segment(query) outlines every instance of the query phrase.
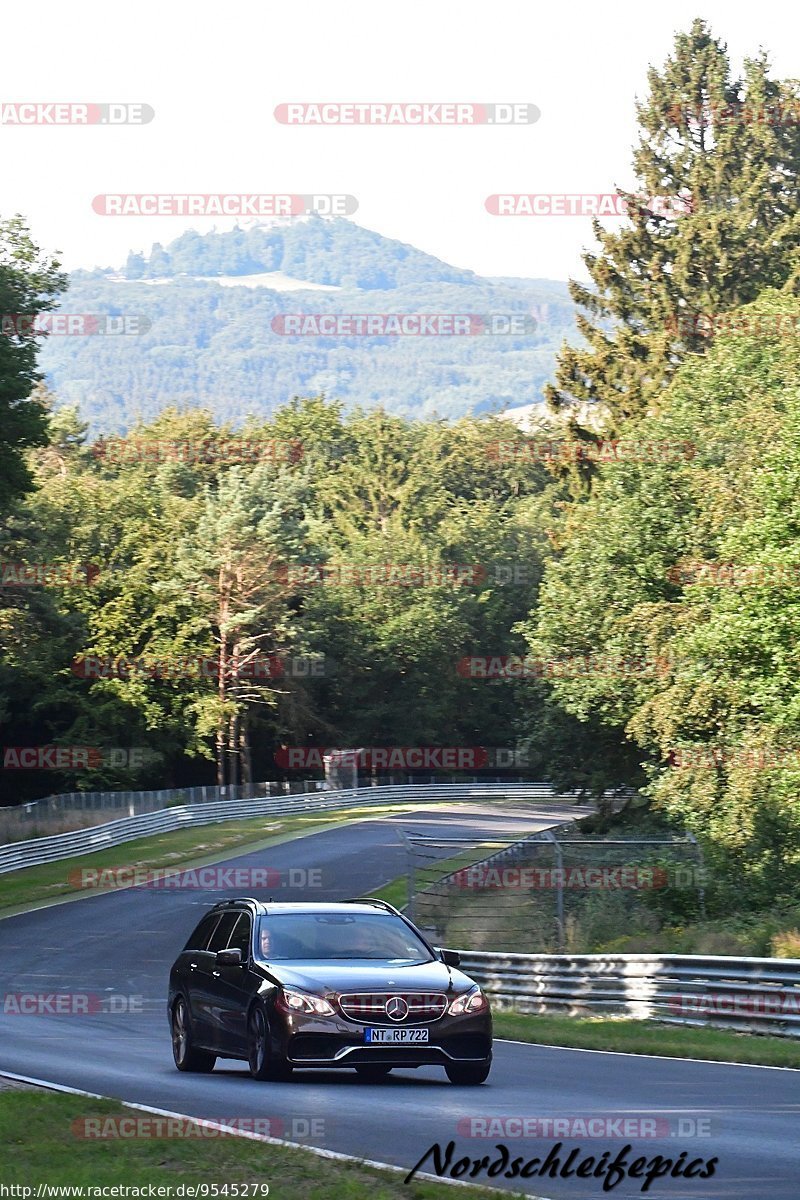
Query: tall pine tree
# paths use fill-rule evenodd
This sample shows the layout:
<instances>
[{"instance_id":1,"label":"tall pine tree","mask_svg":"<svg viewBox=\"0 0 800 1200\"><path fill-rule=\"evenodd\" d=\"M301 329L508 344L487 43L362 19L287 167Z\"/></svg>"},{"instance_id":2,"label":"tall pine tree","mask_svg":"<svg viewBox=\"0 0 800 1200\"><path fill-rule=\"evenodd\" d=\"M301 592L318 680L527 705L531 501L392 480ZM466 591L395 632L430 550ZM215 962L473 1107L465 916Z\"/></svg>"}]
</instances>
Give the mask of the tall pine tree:
<instances>
[{"instance_id":1,"label":"tall pine tree","mask_svg":"<svg viewBox=\"0 0 800 1200\"><path fill-rule=\"evenodd\" d=\"M592 284L570 281L571 296L579 307L577 324L587 343L579 348L565 345L559 358L555 385L545 390L552 409L571 419L575 431L592 410L591 425L613 433L625 420L656 408L665 384L688 353L703 351L708 344L707 324L695 320L698 313L714 317L755 299L766 287L798 289L800 222L797 212L798 169L800 165L800 101L792 85L769 79L767 59L746 60L742 79L733 79L726 46L712 35L703 21L695 20L689 33L677 35L674 51L660 72L653 68L648 71L649 99L636 107L642 132L634 157L637 192L618 191L628 202L628 219L619 231L606 231L596 219L593 227L601 252L583 255Z\"/></svg>"}]
</instances>

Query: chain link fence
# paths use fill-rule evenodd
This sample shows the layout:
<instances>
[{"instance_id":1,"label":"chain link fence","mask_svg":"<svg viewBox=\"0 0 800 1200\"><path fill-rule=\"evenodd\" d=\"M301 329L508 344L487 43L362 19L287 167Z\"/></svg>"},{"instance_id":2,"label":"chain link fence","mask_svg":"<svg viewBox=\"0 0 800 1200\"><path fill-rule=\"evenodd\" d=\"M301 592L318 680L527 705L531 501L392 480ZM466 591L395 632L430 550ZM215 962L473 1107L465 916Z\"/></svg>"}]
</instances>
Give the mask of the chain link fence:
<instances>
[{"instance_id":1,"label":"chain link fence","mask_svg":"<svg viewBox=\"0 0 800 1200\"><path fill-rule=\"evenodd\" d=\"M581 953L599 944L612 948L614 939L635 929L645 934L659 928L661 911L680 909L687 919L700 919L704 914L705 871L697 842L691 837L609 838L588 836L573 822L518 839L445 838L403 834L408 856L406 913L438 944L473 951L533 953Z\"/></svg>"}]
</instances>

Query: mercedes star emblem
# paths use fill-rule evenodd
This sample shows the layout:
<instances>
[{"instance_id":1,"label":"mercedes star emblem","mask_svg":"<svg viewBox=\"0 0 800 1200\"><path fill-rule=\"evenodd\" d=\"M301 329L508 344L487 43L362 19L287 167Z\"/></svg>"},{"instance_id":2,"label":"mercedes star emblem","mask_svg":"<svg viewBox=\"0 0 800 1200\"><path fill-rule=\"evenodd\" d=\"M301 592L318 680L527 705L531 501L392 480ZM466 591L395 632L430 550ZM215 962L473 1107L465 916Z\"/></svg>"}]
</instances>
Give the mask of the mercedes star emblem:
<instances>
[{"instance_id":1,"label":"mercedes star emblem","mask_svg":"<svg viewBox=\"0 0 800 1200\"><path fill-rule=\"evenodd\" d=\"M405 1000L398 996L392 996L386 1003L385 1007L387 1015L392 1021L401 1021L408 1015L409 1007Z\"/></svg>"}]
</instances>

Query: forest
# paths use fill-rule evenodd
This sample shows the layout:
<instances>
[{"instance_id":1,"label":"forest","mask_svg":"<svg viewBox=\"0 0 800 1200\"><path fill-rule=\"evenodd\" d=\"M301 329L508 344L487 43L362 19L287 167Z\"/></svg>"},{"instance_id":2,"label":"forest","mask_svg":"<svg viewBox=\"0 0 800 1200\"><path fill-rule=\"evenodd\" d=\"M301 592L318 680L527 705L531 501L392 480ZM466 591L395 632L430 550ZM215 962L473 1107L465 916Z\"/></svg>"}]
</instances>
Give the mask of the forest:
<instances>
[{"instance_id":1,"label":"forest","mask_svg":"<svg viewBox=\"0 0 800 1200\"><path fill-rule=\"evenodd\" d=\"M800 890L800 216L797 209L800 132L797 123L735 119L776 103L789 113L797 85L773 79L762 55L734 78L725 46L697 21L650 80L633 157L638 186L621 229L593 223L598 248L584 258L591 282L569 285L578 336L562 347L546 390L548 430L528 434L495 414L400 413L381 403L352 405L328 389L222 415L204 395L152 411L98 431L69 398L44 386L39 339L22 327L0 338L0 503L4 580L0 592L0 715L4 746L136 747L135 768L102 755L61 770L3 770L3 804L74 788L150 787L277 777L295 747L473 747L529 776L596 795L623 784L639 788L648 812L698 837L715 872L708 905L764 907L797 900ZM0 309L35 314L64 304L65 275L17 216L0 224ZM128 260L127 277L234 269L223 243L185 238L161 255ZM409 255L408 275L365 249L351 267L360 288L398 287L424 268ZM292 269L290 235L241 241L241 269ZM686 212L650 209L644 196L691 195ZM318 279L340 279L341 265Z\"/></svg>"}]
</instances>

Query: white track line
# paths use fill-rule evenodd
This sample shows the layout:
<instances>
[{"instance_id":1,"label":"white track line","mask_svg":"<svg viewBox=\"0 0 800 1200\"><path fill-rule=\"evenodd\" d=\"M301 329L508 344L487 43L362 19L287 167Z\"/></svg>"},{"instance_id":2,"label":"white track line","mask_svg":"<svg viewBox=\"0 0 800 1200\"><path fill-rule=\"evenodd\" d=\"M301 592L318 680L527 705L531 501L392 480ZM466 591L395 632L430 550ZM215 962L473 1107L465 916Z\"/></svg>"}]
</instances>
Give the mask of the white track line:
<instances>
[{"instance_id":1,"label":"white track line","mask_svg":"<svg viewBox=\"0 0 800 1200\"><path fill-rule=\"evenodd\" d=\"M0 1071L1 1077L66 1094L115 1101L124 1107L160 1116L192 1122L201 1127L227 1132L234 1136L303 1151L325 1159L348 1162L381 1170L408 1175L408 1169L394 1165L268 1136L250 1131L240 1130L230 1125L118 1099L52 1082L5 1071ZM413 1178L432 1182L471 1189L478 1187L508 1199L522 1194L499 1189L486 1185L469 1183L462 1180L448 1179L424 1172L419 1172ZM540 1196L535 1197L524 1194L524 1200L548 1200Z\"/></svg>"},{"instance_id":2,"label":"white track line","mask_svg":"<svg viewBox=\"0 0 800 1200\"><path fill-rule=\"evenodd\" d=\"M681 1056L653 1055L636 1052L569 1047L545 1043L527 1042L509 1039L494 1037L494 1042L502 1042L509 1045L530 1046L551 1050L564 1050L577 1053L584 1053L655 1059L661 1061L693 1062L716 1066L727 1066L751 1069L785 1071L800 1071L800 1068L787 1067L772 1065L729 1062L724 1060L709 1060Z\"/></svg>"}]
</instances>

